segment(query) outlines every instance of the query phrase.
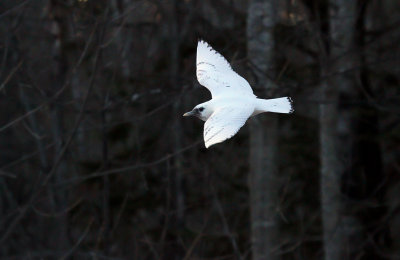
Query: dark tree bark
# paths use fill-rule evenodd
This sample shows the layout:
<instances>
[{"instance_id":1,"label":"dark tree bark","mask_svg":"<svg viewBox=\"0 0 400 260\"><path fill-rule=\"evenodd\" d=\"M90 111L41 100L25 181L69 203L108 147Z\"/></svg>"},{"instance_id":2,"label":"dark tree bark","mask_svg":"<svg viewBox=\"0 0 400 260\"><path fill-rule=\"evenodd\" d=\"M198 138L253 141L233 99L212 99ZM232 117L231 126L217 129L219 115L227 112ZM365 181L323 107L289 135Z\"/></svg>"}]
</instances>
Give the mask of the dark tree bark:
<instances>
[{"instance_id":1,"label":"dark tree bark","mask_svg":"<svg viewBox=\"0 0 400 260\"><path fill-rule=\"evenodd\" d=\"M48 6L49 16L51 20L51 32L54 38L54 42L52 51L54 64L53 69L50 75L53 88L50 92L51 96L62 88L65 83L68 70L68 63L66 55L66 42L68 31L68 12L65 5L57 0L50 0ZM60 97L50 104L51 129L54 142L55 143L54 160L57 160L57 156L61 153L64 142L63 138L63 134L65 130L63 125L64 115L63 111L60 107L60 103L62 102L62 98ZM68 218L65 212L55 219L54 224L54 232L49 241L54 244L55 248L62 250L66 250L69 248L68 229ZM58 189L48 188L54 199L53 202L54 213L57 214L63 211L68 207L67 199L67 192L63 189ZM53 183L62 183L66 177L67 171L67 164L65 159L61 159L53 179Z\"/></svg>"},{"instance_id":2,"label":"dark tree bark","mask_svg":"<svg viewBox=\"0 0 400 260\"><path fill-rule=\"evenodd\" d=\"M384 220L388 213L384 198L387 185L387 178L384 174L383 167L381 149L379 141L380 133L379 127L380 123L378 117L379 113L378 109L372 101L376 99L375 94L371 86L369 72L371 68L367 64L365 58L365 52L366 26L367 20L366 11L369 5L368 1L357 1L354 5L354 9L358 11L354 13L354 50L353 60L357 62L359 69L352 73L354 84L351 99L347 96L343 96L343 101L351 104L349 110L353 112L351 133L348 135L352 137L351 164L343 177L343 192L346 197L346 213L349 218L356 219L352 222L357 222L359 228L354 232L353 236L348 236L349 244L354 246L350 252L349 259L353 259L365 255L367 259L388 259L389 255L382 254L390 244L387 222ZM357 109L355 109L354 101L358 99ZM358 242L354 244L355 234ZM353 100L352 104L349 100Z\"/></svg>"},{"instance_id":3,"label":"dark tree bark","mask_svg":"<svg viewBox=\"0 0 400 260\"><path fill-rule=\"evenodd\" d=\"M249 160L250 166L250 196L252 252L254 260L267 259L271 260L278 259L278 248L279 243L277 210L278 206L278 198L279 180L277 150L278 142L278 119L276 115L270 114L250 119L250 156ZM267 77L268 71L274 64L274 54L275 42L273 31L276 24L277 6L278 1L272 0L265 1L257 0L253 0L249 3L247 24L248 50L248 56L251 63L257 68L253 71L256 77L256 83L252 87L266 89L265 93L270 93L273 85Z\"/></svg>"},{"instance_id":4,"label":"dark tree bark","mask_svg":"<svg viewBox=\"0 0 400 260\"><path fill-rule=\"evenodd\" d=\"M320 141L321 163L321 203L325 259L344 259L346 253L350 248L345 249L345 245L351 248L351 241L344 242L344 238L350 234L355 226L353 220L343 218L343 202L341 194L341 177L344 171L348 170L351 151L351 128L353 112L338 103L342 96L349 98L354 96L354 82L346 72L354 65L354 60L347 54L354 45L354 35L355 25L354 21L356 4L352 1L332 0L328 2L328 9L321 8L320 17L326 17L327 13L322 13L326 10L329 14L329 26L325 32L323 27L319 38L321 55L320 61L321 75L324 80L321 86L323 104L320 105ZM329 40L322 35L330 35Z\"/></svg>"},{"instance_id":5,"label":"dark tree bark","mask_svg":"<svg viewBox=\"0 0 400 260\"><path fill-rule=\"evenodd\" d=\"M183 258L184 254L184 250L180 242L184 223L184 199L183 180L184 176L183 171L183 156L179 153L173 160L173 165L169 179L170 185L168 186L171 202L171 208L172 212L169 212L168 222L169 232L166 242L166 250L164 259L173 259L178 260ZM173 0L169 12L169 26L170 30L169 47L169 80L170 88L174 89L178 88L180 75L180 45L181 41L179 31L178 11L180 2L176 0ZM182 132L181 117L175 117L172 121L173 123L172 144L174 151L180 150L182 147ZM177 99L173 106L173 115L176 116L181 114L181 110L180 99Z\"/></svg>"}]
</instances>

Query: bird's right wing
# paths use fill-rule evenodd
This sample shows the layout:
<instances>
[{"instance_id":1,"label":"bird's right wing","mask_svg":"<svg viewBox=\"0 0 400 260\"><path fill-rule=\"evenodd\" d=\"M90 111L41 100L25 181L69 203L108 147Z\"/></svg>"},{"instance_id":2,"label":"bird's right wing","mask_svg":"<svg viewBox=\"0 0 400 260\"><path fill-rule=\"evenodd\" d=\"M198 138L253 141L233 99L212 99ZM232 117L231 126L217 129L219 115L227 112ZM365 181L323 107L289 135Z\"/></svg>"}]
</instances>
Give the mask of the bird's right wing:
<instances>
[{"instance_id":1,"label":"bird's right wing","mask_svg":"<svg viewBox=\"0 0 400 260\"><path fill-rule=\"evenodd\" d=\"M210 146L224 141L230 138L235 135L244 124L254 111L254 107L249 105L242 104L241 106L228 106L217 109L210 117L205 123L204 128L204 139L206 148L210 147Z\"/></svg>"},{"instance_id":2,"label":"bird's right wing","mask_svg":"<svg viewBox=\"0 0 400 260\"><path fill-rule=\"evenodd\" d=\"M197 67L196 72L197 78L200 84L207 88L211 92L213 99L217 96L229 94L230 95L245 95L254 96L252 89L248 82L234 71L226 59L205 42L199 40L197 49L196 66Z\"/></svg>"}]
</instances>

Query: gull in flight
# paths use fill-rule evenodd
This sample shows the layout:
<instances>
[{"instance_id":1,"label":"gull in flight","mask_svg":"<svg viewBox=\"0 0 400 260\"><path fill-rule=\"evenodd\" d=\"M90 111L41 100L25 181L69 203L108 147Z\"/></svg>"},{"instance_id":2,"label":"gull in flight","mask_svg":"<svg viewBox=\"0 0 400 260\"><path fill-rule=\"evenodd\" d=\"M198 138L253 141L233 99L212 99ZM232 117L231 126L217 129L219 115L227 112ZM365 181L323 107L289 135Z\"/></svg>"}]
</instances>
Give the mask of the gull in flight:
<instances>
[{"instance_id":1,"label":"gull in flight","mask_svg":"<svg viewBox=\"0 0 400 260\"><path fill-rule=\"evenodd\" d=\"M199 41L197 46L196 71L197 78L200 84L207 88L211 93L213 99L195 106L192 111L186 113L182 116L195 116L204 121L205 121L203 134L206 148L218 143L222 142L234 136L245 123L249 117L265 112L284 113L293 113L292 101L290 97L284 97L272 99L259 99L254 95L251 87L248 82L234 71L226 59L212 48L209 44L203 41Z\"/></svg>"}]
</instances>

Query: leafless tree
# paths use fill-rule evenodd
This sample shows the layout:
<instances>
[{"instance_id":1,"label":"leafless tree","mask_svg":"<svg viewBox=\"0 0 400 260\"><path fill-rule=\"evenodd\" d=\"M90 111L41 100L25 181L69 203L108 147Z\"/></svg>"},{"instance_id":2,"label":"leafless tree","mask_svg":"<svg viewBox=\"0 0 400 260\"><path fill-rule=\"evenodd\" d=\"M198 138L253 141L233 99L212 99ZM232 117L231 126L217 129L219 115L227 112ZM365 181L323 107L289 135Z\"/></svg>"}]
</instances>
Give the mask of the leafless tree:
<instances>
[{"instance_id":1,"label":"leafless tree","mask_svg":"<svg viewBox=\"0 0 400 260\"><path fill-rule=\"evenodd\" d=\"M279 160L277 155L278 149L278 119L276 115L268 115L268 117L258 117L251 120L250 131L250 152L249 156L250 168L249 184L250 196L251 224L251 235L253 259L278 259L277 246L279 244L278 233L279 227L277 213L278 203L279 177L278 166ZM274 67L274 54L275 40L273 32L276 25L278 8L277 1L272 0L268 1L262 1L254 0L249 2L247 24L247 46L249 61L258 69L253 71L255 78L253 85L257 88L262 88L266 90L264 93L272 93L273 85L269 78L269 69Z\"/></svg>"},{"instance_id":2,"label":"leafless tree","mask_svg":"<svg viewBox=\"0 0 400 260\"><path fill-rule=\"evenodd\" d=\"M399 197L400 84L399 71L400 12L399 1L287 0L187 0L183 1L139 0L1 0L0 8L0 259L325 259L399 259L400 202ZM254 117L231 139L206 150L202 141L203 121L182 119L181 115L211 95L197 83L195 70L196 44L202 38L224 55L238 73L248 79L256 95L265 98L292 95L296 112L288 116L267 114Z\"/></svg>"}]
</instances>

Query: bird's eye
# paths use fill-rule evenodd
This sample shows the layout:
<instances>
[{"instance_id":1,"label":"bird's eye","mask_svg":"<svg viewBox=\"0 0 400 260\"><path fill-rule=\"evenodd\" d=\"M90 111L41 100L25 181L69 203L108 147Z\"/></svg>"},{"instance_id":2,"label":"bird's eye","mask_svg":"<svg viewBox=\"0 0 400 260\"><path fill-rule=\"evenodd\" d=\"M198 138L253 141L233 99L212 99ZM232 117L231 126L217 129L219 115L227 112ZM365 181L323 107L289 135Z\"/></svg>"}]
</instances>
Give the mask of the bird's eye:
<instances>
[{"instance_id":1,"label":"bird's eye","mask_svg":"<svg viewBox=\"0 0 400 260\"><path fill-rule=\"evenodd\" d=\"M198 109L200 110L198 111L202 112L204 109L204 107L202 107Z\"/></svg>"}]
</instances>

